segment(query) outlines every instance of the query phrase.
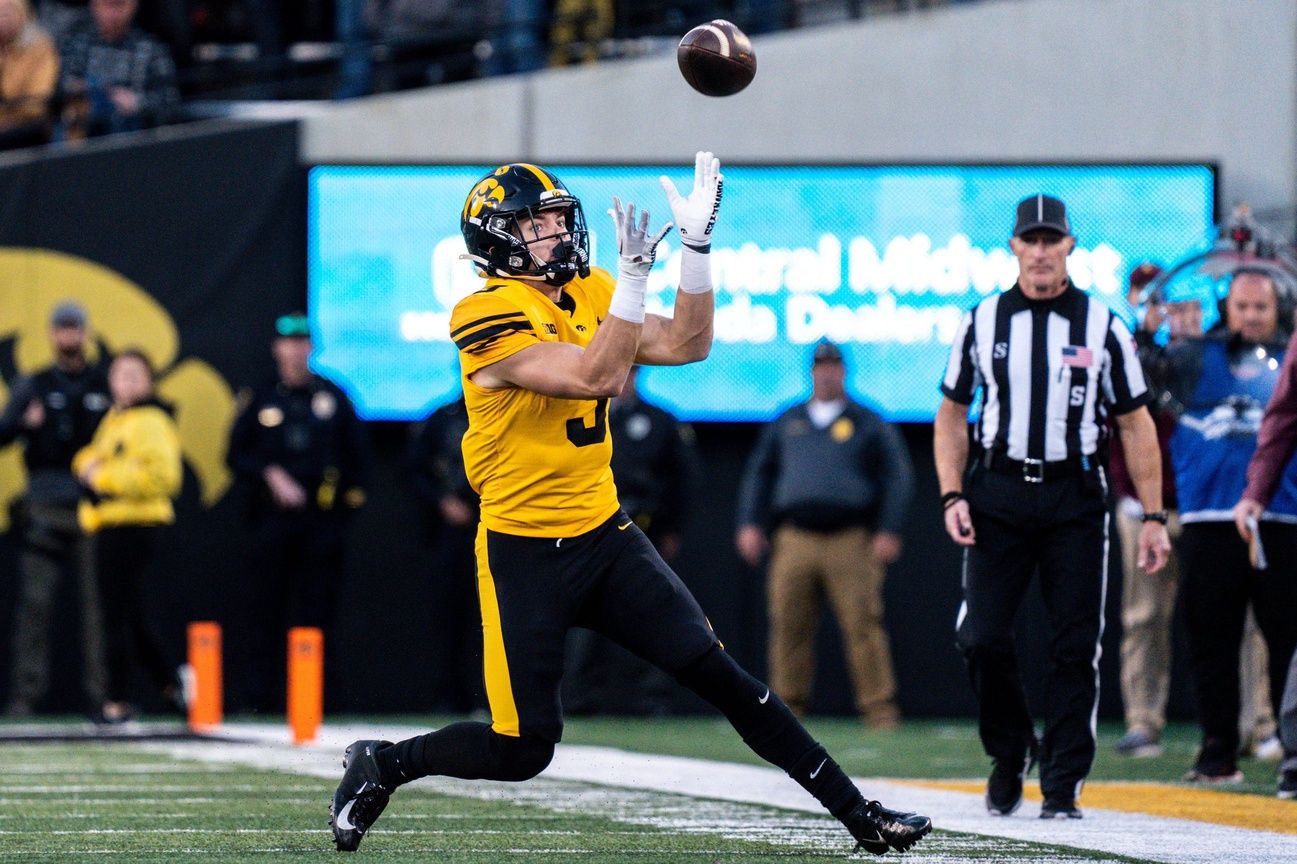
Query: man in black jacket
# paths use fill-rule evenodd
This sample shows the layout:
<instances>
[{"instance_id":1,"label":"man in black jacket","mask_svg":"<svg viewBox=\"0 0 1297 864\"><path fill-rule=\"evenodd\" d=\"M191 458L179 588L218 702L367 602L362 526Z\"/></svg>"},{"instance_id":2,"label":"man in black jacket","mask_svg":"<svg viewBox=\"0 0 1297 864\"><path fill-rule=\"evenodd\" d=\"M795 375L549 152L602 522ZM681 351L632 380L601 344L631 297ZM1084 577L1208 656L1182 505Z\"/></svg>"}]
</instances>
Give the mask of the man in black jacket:
<instances>
[{"instance_id":1,"label":"man in black jacket","mask_svg":"<svg viewBox=\"0 0 1297 864\"><path fill-rule=\"evenodd\" d=\"M826 340L815 348L812 367L813 393L811 401L790 408L765 429L747 465L740 495L737 547L744 560L755 567L768 547L766 527L775 527L769 577L769 661L771 686L799 716L808 710L814 666L813 649L822 597L827 596L843 632L857 709L868 726L888 728L899 722L889 644L883 622L883 584L886 567L900 557L902 525L914 485L908 452L896 430L867 408L851 400L845 392L845 366L840 348Z\"/></svg>"},{"instance_id":2,"label":"man in black jacket","mask_svg":"<svg viewBox=\"0 0 1297 864\"><path fill-rule=\"evenodd\" d=\"M81 644L83 655L83 687L88 709L96 712L103 701L104 675L100 614L90 540L78 526L76 510L81 490L71 471L72 456L90 441L110 402L104 368L90 363L86 355L87 321L84 309L75 302L64 302L54 309L49 326L55 361L49 366L16 382L0 419L0 448L18 439L23 445L28 481L26 493L17 508L14 529L21 538L21 583L14 613L11 684L6 714L16 717L30 715L49 687L49 644L58 578L65 567L76 568L80 593Z\"/></svg>"}]
</instances>

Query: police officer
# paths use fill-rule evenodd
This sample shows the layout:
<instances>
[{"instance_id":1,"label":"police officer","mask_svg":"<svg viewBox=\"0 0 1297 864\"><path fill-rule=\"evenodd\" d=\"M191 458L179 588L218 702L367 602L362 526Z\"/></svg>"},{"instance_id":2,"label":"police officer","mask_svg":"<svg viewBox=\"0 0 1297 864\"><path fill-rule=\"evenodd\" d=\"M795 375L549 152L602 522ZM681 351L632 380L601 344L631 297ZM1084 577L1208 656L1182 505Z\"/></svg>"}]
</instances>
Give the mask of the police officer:
<instances>
[{"instance_id":1,"label":"police officer","mask_svg":"<svg viewBox=\"0 0 1297 864\"><path fill-rule=\"evenodd\" d=\"M269 594L268 612L276 618L275 640L284 638L278 627L309 626L327 628L331 622L335 596L340 586L348 516L363 504L366 463L364 433L350 400L337 385L311 372L309 365L312 344L306 315L290 314L277 319L272 349L278 373L276 379L240 396L241 410L232 427L227 460L234 474L246 486L253 566L261 585ZM258 652L269 665L277 651Z\"/></svg>"},{"instance_id":2,"label":"police officer","mask_svg":"<svg viewBox=\"0 0 1297 864\"><path fill-rule=\"evenodd\" d=\"M613 442L611 466L622 510L649 536L666 562L674 564L681 547L681 528L687 508L688 488L696 469L692 428L661 408L643 400L638 390L639 367L633 365L621 392L611 403L607 419ZM667 714L673 709L676 686L668 676L616 644L586 629L575 629L568 634L568 665L563 684L563 703L570 714Z\"/></svg>"},{"instance_id":3,"label":"police officer","mask_svg":"<svg viewBox=\"0 0 1297 864\"><path fill-rule=\"evenodd\" d=\"M1066 261L1075 244L1062 200L1037 194L1019 202L1010 247L1019 264L1018 281L1009 291L983 299L964 317L953 344L935 425L935 455L948 535L964 549L963 600L957 621L958 639L979 705L979 728L984 749L994 762L985 801L990 814L1008 816L1021 804L1025 776L1038 752L1043 800L1040 818L1081 818L1075 801L1095 755L1093 718L1098 698L1098 662L1107 580L1109 514L1102 442L1107 415L1113 414L1142 510L1137 556L1147 573L1163 567L1170 549L1162 506L1161 469L1156 429L1146 406L1150 398L1130 331L1103 303L1082 293L1068 278ZM1011 627L1033 572L1037 570L1052 633L1044 735L1037 745L1015 658ZM967 425L968 408L978 387L983 395L971 453Z\"/></svg>"},{"instance_id":4,"label":"police officer","mask_svg":"<svg viewBox=\"0 0 1297 864\"><path fill-rule=\"evenodd\" d=\"M463 395L436 410L424 421L413 426L405 457L407 471L417 495L425 504L431 517L428 534L433 544L431 555L435 604L443 624L434 630L439 652L451 674L436 688L435 708L456 713L485 710L486 702L482 671L482 626L476 590L475 539L480 512L480 500L470 485L465 471L461 443L470 423Z\"/></svg>"},{"instance_id":5,"label":"police officer","mask_svg":"<svg viewBox=\"0 0 1297 864\"><path fill-rule=\"evenodd\" d=\"M809 707L814 666L813 648L823 596L827 596L844 637L857 710L867 726L889 729L899 722L891 655L883 620L883 589L886 567L900 556L902 527L913 490L911 460L897 431L871 410L849 399L845 390L845 363L839 347L825 340L814 348L811 367L812 400L789 409L766 428L747 464L740 493L736 544L741 556L754 567L767 547L765 529L775 527L769 578L770 639L769 646L770 684L796 714L804 714Z\"/></svg>"},{"instance_id":6,"label":"police officer","mask_svg":"<svg viewBox=\"0 0 1297 864\"><path fill-rule=\"evenodd\" d=\"M21 583L14 613L11 685L7 714L20 717L31 714L48 687L49 642L57 583L63 567L74 566L79 581L83 686L88 707L96 712L103 701L105 680L100 615L90 541L77 524L77 506L82 491L71 471L72 456L89 441L111 402L104 368L90 363L86 355L87 319L83 306L71 301L59 304L49 318L54 363L15 384L0 419L0 448L16 440L22 441L28 480L25 496L15 510L15 527L22 537Z\"/></svg>"}]
</instances>

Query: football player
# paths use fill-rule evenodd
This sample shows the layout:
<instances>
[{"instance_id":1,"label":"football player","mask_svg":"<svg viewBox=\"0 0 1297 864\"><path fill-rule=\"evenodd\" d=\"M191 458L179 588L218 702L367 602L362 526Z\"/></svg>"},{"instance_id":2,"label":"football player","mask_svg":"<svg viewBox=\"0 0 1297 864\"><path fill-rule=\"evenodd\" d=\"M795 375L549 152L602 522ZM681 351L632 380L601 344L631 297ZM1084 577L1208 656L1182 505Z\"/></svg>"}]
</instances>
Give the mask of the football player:
<instances>
[{"instance_id":1,"label":"football player","mask_svg":"<svg viewBox=\"0 0 1297 864\"><path fill-rule=\"evenodd\" d=\"M645 293L657 246L672 225L650 232L649 214L614 198L611 211L620 255L618 275L590 266L587 225L580 201L548 170L524 162L500 166L476 183L463 206L461 226L470 257L488 281L456 305L449 333L457 345L470 427L462 442L468 478L481 497L481 520L476 540L477 574L484 638L484 665L492 722L461 722L397 743L362 739L346 748L344 775L331 804L331 822L338 850L355 850L398 786L427 775L522 782L548 766L563 728L559 694L565 634L573 625L594 629L668 672L723 713L754 752L786 771L845 825L861 847L876 854L909 848L931 829L928 817L889 810L863 796L824 748L810 736L779 697L737 665L721 645L695 599L619 505L610 466L607 402L620 391L632 364L676 365L701 361L711 349L714 306L709 251L723 184L718 161L710 152L696 155L694 189L683 198L665 176L661 179L684 250L673 317L645 314Z\"/></svg>"}]
</instances>

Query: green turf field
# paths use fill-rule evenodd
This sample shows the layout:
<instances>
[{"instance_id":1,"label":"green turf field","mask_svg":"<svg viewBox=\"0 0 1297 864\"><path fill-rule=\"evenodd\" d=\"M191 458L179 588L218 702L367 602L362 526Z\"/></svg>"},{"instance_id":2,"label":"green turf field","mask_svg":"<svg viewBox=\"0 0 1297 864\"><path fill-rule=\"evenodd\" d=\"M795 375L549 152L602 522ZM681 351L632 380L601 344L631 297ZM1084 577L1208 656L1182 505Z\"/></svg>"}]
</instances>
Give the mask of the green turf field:
<instances>
[{"instance_id":1,"label":"green turf field","mask_svg":"<svg viewBox=\"0 0 1297 864\"><path fill-rule=\"evenodd\" d=\"M208 862L338 860L326 822L333 780L174 759L127 742L0 744L0 861ZM430 780L402 789L355 859L389 862L634 862L770 862L841 860L852 845L843 830L829 817L772 808L543 779L524 784L485 784L469 794L441 795ZM911 723L898 732L868 732L850 720L817 720L810 727L852 774L915 777L981 777L984 767L969 723ZM565 741L746 762L755 761L724 724L709 719L675 718L655 721L576 720L569 724ZM924 861L1126 861L1134 859L1016 841L937 831L906 858ZM1177 776L1193 753L1193 730L1176 729L1164 758L1131 762L1107 756L1116 730L1105 735L1096 776L1165 781ZM1272 795L1273 766L1250 763L1247 769L1257 791Z\"/></svg>"}]
</instances>

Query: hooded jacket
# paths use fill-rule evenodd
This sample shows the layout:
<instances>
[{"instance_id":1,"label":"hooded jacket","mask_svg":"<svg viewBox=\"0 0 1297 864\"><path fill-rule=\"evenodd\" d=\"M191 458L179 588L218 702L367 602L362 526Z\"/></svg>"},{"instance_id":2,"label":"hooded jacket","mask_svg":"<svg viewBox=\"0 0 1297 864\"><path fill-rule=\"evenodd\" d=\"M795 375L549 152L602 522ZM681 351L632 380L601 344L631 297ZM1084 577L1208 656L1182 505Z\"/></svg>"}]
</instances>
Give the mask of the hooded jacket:
<instances>
[{"instance_id":1,"label":"hooded jacket","mask_svg":"<svg viewBox=\"0 0 1297 864\"><path fill-rule=\"evenodd\" d=\"M176 519L171 499L180 493L183 477L179 434L175 423L165 409L156 402L146 402L123 409L113 408L103 418L90 444L80 450L73 459L72 469L79 476L95 459L100 462L88 489L90 495L80 502L77 518L84 531L93 532L105 527L170 524Z\"/></svg>"}]
</instances>

